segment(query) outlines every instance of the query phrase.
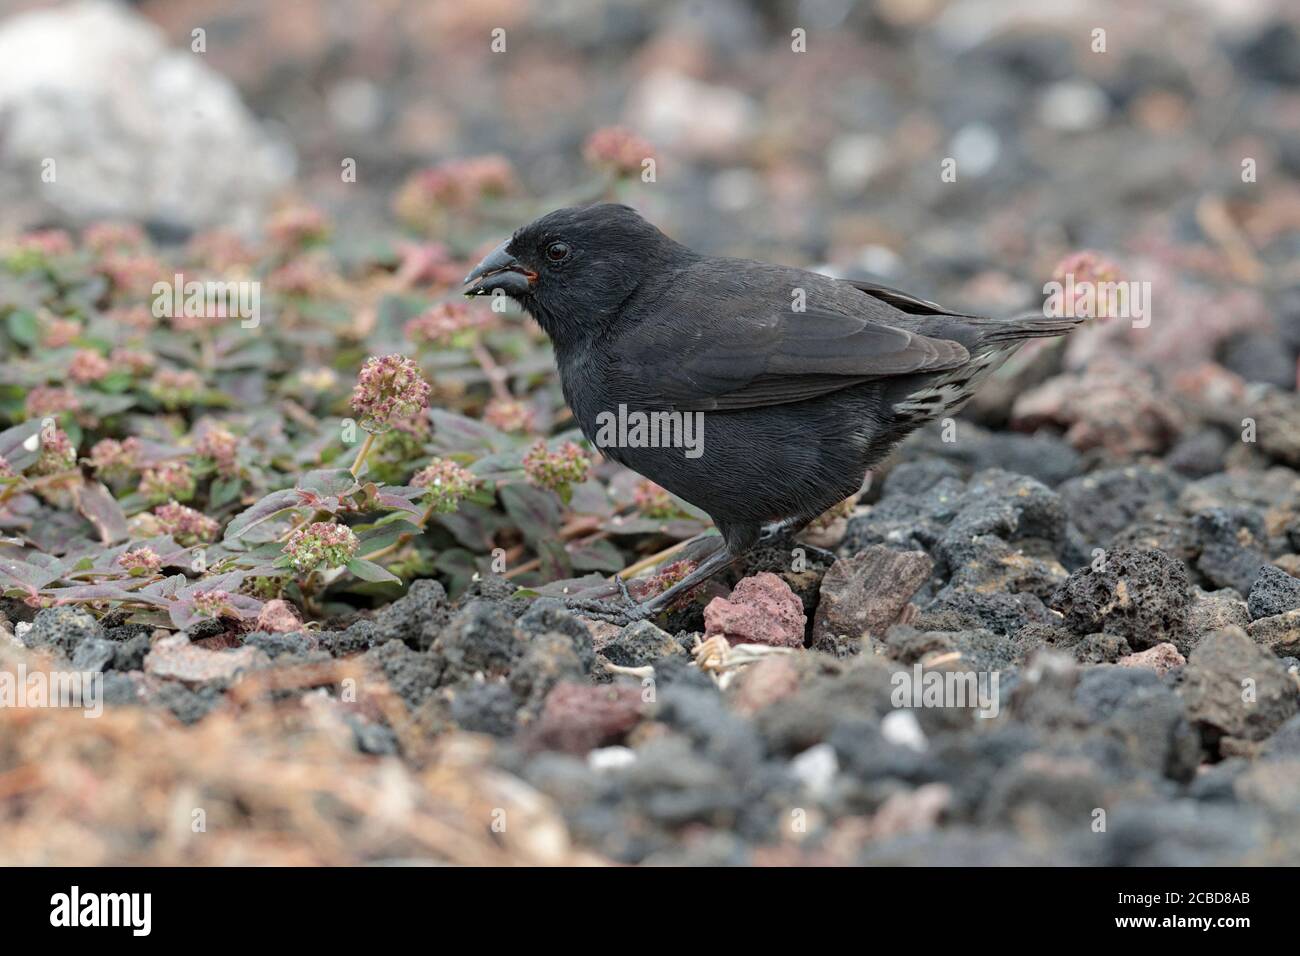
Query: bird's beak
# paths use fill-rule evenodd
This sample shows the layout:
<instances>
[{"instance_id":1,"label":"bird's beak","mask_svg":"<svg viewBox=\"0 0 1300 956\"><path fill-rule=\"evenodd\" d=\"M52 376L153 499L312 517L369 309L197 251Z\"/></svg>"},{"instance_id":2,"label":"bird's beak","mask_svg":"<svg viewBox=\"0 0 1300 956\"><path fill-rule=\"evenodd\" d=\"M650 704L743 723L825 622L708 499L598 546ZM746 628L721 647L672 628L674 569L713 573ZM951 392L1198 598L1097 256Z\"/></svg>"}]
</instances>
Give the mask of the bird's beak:
<instances>
[{"instance_id":1,"label":"bird's beak","mask_svg":"<svg viewBox=\"0 0 1300 956\"><path fill-rule=\"evenodd\" d=\"M477 283L465 291L465 295L469 296L490 294L499 289L509 296L529 294L538 276L518 262L507 250L509 239L499 245L482 260L463 280L465 284Z\"/></svg>"}]
</instances>

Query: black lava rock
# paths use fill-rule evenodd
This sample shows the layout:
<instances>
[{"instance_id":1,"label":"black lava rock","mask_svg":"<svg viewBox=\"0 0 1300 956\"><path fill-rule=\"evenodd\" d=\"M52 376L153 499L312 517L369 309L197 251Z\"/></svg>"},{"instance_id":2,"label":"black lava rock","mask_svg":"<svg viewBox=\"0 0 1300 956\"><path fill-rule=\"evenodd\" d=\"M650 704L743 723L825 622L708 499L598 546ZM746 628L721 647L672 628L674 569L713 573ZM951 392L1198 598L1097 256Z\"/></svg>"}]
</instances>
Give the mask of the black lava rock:
<instances>
[{"instance_id":1,"label":"black lava rock","mask_svg":"<svg viewBox=\"0 0 1300 956\"><path fill-rule=\"evenodd\" d=\"M665 656L684 655L684 651L675 638L648 621L638 621L623 628L619 635L603 648L602 654L613 664L629 667L652 665Z\"/></svg>"},{"instance_id":2,"label":"black lava rock","mask_svg":"<svg viewBox=\"0 0 1300 956\"><path fill-rule=\"evenodd\" d=\"M52 651L66 658L71 658L79 644L89 638L103 638L103 630L94 617L84 610L72 607L55 607L43 609L37 613L30 627L23 636L22 640L30 648Z\"/></svg>"},{"instance_id":3,"label":"black lava rock","mask_svg":"<svg viewBox=\"0 0 1300 956\"><path fill-rule=\"evenodd\" d=\"M1243 507L1218 507L1199 512L1193 517L1192 524L1202 546L1196 564L1197 570L1216 588L1230 587L1242 594L1248 594L1262 567L1267 564L1266 535L1263 519L1254 509Z\"/></svg>"},{"instance_id":4,"label":"black lava rock","mask_svg":"<svg viewBox=\"0 0 1300 956\"><path fill-rule=\"evenodd\" d=\"M1058 491L1071 520L1091 547L1108 547L1115 535L1128 529L1139 516L1174 509L1185 480L1161 465L1132 465L1091 473L1065 482Z\"/></svg>"},{"instance_id":5,"label":"black lava rock","mask_svg":"<svg viewBox=\"0 0 1300 956\"><path fill-rule=\"evenodd\" d=\"M423 579L412 582L406 595L381 609L374 619L375 643L391 640L401 640L414 650L427 650L451 615L446 594L441 584L430 579Z\"/></svg>"},{"instance_id":6,"label":"black lava rock","mask_svg":"<svg viewBox=\"0 0 1300 956\"><path fill-rule=\"evenodd\" d=\"M481 599L475 599L462 608L432 642L431 652L442 659L449 679L472 677L478 672L489 676L507 674L512 665L525 652L525 642L512 617L503 606Z\"/></svg>"},{"instance_id":7,"label":"black lava rock","mask_svg":"<svg viewBox=\"0 0 1300 956\"><path fill-rule=\"evenodd\" d=\"M1182 648L1187 646L1187 622L1190 599L1190 584L1186 569L1181 563L1160 551L1123 549L1108 554L1098 566L1090 565L1073 573L1052 598L1050 606L1064 614L1066 626L1079 635L1101 632L1122 637L1137 651L1168 641Z\"/></svg>"},{"instance_id":8,"label":"black lava rock","mask_svg":"<svg viewBox=\"0 0 1300 956\"><path fill-rule=\"evenodd\" d=\"M485 683L472 682L457 688L452 699L450 712L453 719L458 726L467 731L490 734L497 737L509 737L515 731L517 705L515 696L506 684L494 681Z\"/></svg>"},{"instance_id":9,"label":"black lava rock","mask_svg":"<svg viewBox=\"0 0 1300 956\"><path fill-rule=\"evenodd\" d=\"M414 651L401 641L388 641L365 653L365 660L381 671L394 691L413 709L432 697L441 680L444 669L442 660L435 655Z\"/></svg>"},{"instance_id":10,"label":"black lava rock","mask_svg":"<svg viewBox=\"0 0 1300 956\"><path fill-rule=\"evenodd\" d=\"M1248 595L1248 606L1251 619L1255 620L1280 614L1300 607L1300 579L1295 578L1273 565L1263 565Z\"/></svg>"}]
</instances>

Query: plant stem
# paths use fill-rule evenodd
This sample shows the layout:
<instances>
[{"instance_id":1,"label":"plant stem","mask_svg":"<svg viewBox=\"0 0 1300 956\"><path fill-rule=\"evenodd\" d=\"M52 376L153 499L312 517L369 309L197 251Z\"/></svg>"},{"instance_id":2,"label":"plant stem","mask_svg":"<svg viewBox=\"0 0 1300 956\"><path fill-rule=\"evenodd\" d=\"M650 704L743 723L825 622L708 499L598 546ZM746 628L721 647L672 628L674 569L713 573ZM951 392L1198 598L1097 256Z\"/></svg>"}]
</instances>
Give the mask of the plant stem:
<instances>
[{"instance_id":1,"label":"plant stem","mask_svg":"<svg viewBox=\"0 0 1300 956\"><path fill-rule=\"evenodd\" d=\"M500 367L491 353L481 341L476 338L472 347L472 353L487 379L495 397L502 400L509 400L513 397L506 385L507 373Z\"/></svg>"},{"instance_id":2,"label":"plant stem","mask_svg":"<svg viewBox=\"0 0 1300 956\"><path fill-rule=\"evenodd\" d=\"M367 432L367 436L358 452L350 470L354 478L358 478L362 467L375 441L375 433L371 432Z\"/></svg>"}]
</instances>

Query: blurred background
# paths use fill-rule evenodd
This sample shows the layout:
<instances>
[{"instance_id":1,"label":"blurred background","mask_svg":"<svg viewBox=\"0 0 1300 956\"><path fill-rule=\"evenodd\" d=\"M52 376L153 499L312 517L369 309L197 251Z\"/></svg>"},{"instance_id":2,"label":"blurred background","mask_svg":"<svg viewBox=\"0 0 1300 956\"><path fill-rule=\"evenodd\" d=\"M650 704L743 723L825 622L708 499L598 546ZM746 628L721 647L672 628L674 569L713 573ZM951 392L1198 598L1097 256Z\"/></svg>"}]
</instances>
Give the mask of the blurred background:
<instances>
[{"instance_id":1,"label":"blurred background","mask_svg":"<svg viewBox=\"0 0 1300 956\"><path fill-rule=\"evenodd\" d=\"M518 194L539 204L580 191L590 175L581 150L592 131L615 124L650 142L657 178L621 194L676 237L696 247L868 274L973 307L1008 310L1036 304L1054 262L1071 249L1097 247L1167 262L1174 248L1212 272L1255 283L1263 274L1293 282L1300 242L1300 7L1277 0L1171 0L1167 2L936 0L756 2L333 0L146 0L138 3L5 0L0 6L0 189L7 229L115 218L145 220L162 236L225 223L254 230L266 209L290 192L324 209L355 234L391 226L394 194L413 172L451 160L494 153L509 162ZM59 159L59 187L44 189L34 175L46 156ZM944 159L955 160L955 182L940 178ZM355 160L355 182L339 174L346 159Z\"/></svg>"}]
</instances>

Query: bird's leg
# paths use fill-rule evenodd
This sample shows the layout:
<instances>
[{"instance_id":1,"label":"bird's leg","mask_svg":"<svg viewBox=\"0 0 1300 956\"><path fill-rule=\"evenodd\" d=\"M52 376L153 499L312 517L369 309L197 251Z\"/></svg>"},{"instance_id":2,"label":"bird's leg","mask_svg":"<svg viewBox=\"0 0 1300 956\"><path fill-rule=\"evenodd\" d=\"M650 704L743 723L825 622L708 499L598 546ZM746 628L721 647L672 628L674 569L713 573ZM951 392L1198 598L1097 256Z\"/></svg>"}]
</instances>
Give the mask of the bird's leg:
<instances>
[{"instance_id":1,"label":"bird's leg","mask_svg":"<svg viewBox=\"0 0 1300 956\"><path fill-rule=\"evenodd\" d=\"M771 547L779 544L792 552L795 548L802 550L805 559L810 559L828 566L836 561L836 555L830 551L805 542L795 540L796 536L811 523L811 519L796 517L765 526L759 534L759 545Z\"/></svg>"},{"instance_id":2,"label":"bird's leg","mask_svg":"<svg viewBox=\"0 0 1300 956\"><path fill-rule=\"evenodd\" d=\"M602 602L579 599L567 602L569 607L595 619L623 625L652 617L671 607L677 599L737 562L754 546L760 535L759 527L746 525L720 525L722 543L698 563L684 578L661 593L641 603L634 602L621 576L615 576L615 582L625 602L623 607L614 606L612 602Z\"/></svg>"},{"instance_id":3,"label":"bird's leg","mask_svg":"<svg viewBox=\"0 0 1300 956\"><path fill-rule=\"evenodd\" d=\"M730 549L725 546L719 548L702 561L682 579L652 598L642 603L639 607L645 611L645 616L651 616L669 608L680 595L689 592L715 575L738 561L743 555L733 555Z\"/></svg>"},{"instance_id":4,"label":"bird's leg","mask_svg":"<svg viewBox=\"0 0 1300 956\"><path fill-rule=\"evenodd\" d=\"M615 576L615 581L623 597L623 607L616 602L586 599L572 599L566 602L566 606L590 618L615 624L624 625L652 617L668 609L677 598L695 588L739 560L725 545L712 552L681 580L659 594L643 602L637 602L630 594L621 576Z\"/></svg>"}]
</instances>

